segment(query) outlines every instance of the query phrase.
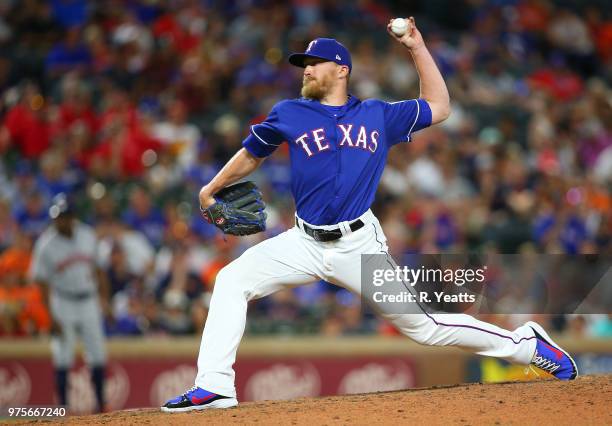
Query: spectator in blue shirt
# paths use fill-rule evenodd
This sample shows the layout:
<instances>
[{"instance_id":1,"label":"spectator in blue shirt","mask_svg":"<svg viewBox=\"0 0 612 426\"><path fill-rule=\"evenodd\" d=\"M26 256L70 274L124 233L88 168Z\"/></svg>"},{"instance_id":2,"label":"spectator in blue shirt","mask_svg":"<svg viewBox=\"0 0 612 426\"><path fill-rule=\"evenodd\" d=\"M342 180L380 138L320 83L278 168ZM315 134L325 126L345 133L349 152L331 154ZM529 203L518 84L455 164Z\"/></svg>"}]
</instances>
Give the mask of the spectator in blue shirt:
<instances>
[{"instance_id":1,"label":"spectator in blue shirt","mask_svg":"<svg viewBox=\"0 0 612 426\"><path fill-rule=\"evenodd\" d=\"M51 3L53 16L55 20L65 28L69 28L77 26L81 26L86 23L88 16L88 3L92 3L85 0L52 0Z\"/></svg>"},{"instance_id":2,"label":"spectator in blue shirt","mask_svg":"<svg viewBox=\"0 0 612 426\"><path fill-rule=\"evenodd\" d=\"M156 248L160 247L164 237L164 233L167 223L160 210L156 208L152 205L150 196L143 188L136 186L130 193L129 207L122 216L123 223L129 227L143 233L147 238Z\"/></svg>"},{"instance_id":3,"label":"spectator in blue shirt","mask_svg":"<svg viewBox=\"0 0 612 426\"><path fill-rule=\"evenodd\" d=\"M33 191L25 195L24 205L16 210L14 216L21 230L26 234L35 238L45 230L49 223L49 217L42 195L37 191Z\"/></svg>"},{"instance_id":4,"label":"spectator in blue shirt","mask_svg":"<svg viewBox=\"0 0 612 426\"><path fill-rule=\"evenodd\" d=\"M87 45L81 42L81 34L79 29L75 27L67 30L64 40L56 44L49 52L45 60L45 66L47 74L53 77L57 77L66 72L72 70L87 71L90 67L92 63L92 59L91 54Z\"/></svg>"}]
</instances>

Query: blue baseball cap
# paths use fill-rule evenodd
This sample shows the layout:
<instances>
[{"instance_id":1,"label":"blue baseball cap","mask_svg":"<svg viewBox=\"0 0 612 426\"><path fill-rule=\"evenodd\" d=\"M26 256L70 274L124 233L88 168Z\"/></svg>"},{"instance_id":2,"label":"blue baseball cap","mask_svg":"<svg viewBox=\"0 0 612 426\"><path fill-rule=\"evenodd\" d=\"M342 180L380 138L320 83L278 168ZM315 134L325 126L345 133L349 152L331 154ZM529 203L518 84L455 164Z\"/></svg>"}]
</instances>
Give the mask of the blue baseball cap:
<instances>
[{"instance_id":1,"label":"blue baseball cap","mask_svg":"<svg viewBox=\"0 0 612 426\"><path fill-rule=\"evenodd\" d=\"M311 41L304 53L294 53L289 56L289 62L293 65L300 67L305 68L304 61L307 58L318 58L334 62L340 65L348 66L350 74L352 67L352 63L350 54L347 48L336 40L328 38L318 38Z\"/></svg>"}]
</instances>

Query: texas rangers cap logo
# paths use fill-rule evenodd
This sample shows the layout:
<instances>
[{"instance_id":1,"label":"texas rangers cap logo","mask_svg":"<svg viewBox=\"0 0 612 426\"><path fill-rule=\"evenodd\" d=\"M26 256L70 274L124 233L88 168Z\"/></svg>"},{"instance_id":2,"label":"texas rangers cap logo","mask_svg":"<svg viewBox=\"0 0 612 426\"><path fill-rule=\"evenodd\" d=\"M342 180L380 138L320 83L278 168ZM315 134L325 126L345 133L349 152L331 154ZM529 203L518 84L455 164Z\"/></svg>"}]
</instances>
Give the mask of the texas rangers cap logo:
<instances>
[{"instance_id":1,"label":"texas rangers cap logo","mask_svg":"<svg viewBox=\"0 0 612 426\"><path fill-rule=\"evenodd\" d=\"M314 40L310 42L306 50L306 53L310 52L310 50L314 47L317 42L317 40Z\"/></svg>"},{"instance_id":2,"label":"texas rangers cap logo","mask_svg":"<svg viewBox=\"0 0 612 426\"><path fill-rule=\"evenodd\" d=\"M325 38L318 38L309 42L304 53L294 53L289 56L289 62L293 65L305 68L305 59L308 57L312 57L334 62L340 65L348 66L350 72L352 68L352 64L350 54L345 46L344 46L335 39Z\"/></svg>"}]
</instances>

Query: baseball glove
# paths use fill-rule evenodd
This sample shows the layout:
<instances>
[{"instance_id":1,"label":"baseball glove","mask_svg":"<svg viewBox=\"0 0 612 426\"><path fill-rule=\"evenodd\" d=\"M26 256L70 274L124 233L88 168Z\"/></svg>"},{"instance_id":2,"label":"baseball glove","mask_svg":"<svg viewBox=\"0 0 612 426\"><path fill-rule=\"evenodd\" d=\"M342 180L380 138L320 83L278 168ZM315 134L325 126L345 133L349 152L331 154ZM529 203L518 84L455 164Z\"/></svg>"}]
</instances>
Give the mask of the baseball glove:
<instances>
[{"instance_id":1,"label":"baseball glove","mask_svg":"<svg viewBox=\"0 0 612 426\"><path fill-rule=\"evenodd\" d=\"M266 220L265 205L263 201L261 192L253 182L247 181L234 184L227 187L214 194L216 202L206 209L200 206L201 213L205 220L219 228L225 234L241 236L253 234L260 232L266 229Z\"/></svg>"}]
</instances>

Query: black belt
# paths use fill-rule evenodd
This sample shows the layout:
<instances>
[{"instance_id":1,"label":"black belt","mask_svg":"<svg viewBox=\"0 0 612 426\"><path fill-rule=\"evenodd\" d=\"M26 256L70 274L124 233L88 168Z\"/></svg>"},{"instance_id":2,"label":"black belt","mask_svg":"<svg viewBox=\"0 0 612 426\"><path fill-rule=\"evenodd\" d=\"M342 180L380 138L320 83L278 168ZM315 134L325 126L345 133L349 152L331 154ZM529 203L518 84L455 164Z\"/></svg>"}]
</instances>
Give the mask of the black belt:
<instances>
[{"instance_id":1,"label":"black belt","mask_svg":"<svg viewBox=\"0 0 612 426\"><path fill-rule=\"evenodd\" d=\"M339 239L343 236L340 228L332 229L330 230L316 229L309 226L305 223L302 223L302 228L306 234L312 237L315 241L322 242L327 242L334 241ZM361 220L357 220L352 223L349 226L352 232L354 232L360 229L366 224ZM296 225L300 228L297 217L296 218Z\"/></svg>"},{"instance_id":2,"label":"black belt","mask_svg":"<svg viewBox=\"0 0 612 426\"><path fill-rule=\"evenodd\" d=\"M94 296L96 292L76 293L68 292L56 289L54 289L57 295L58 295L62 298L73 301L82 301L90 298Z\"/></svg>"}]
</instances>

